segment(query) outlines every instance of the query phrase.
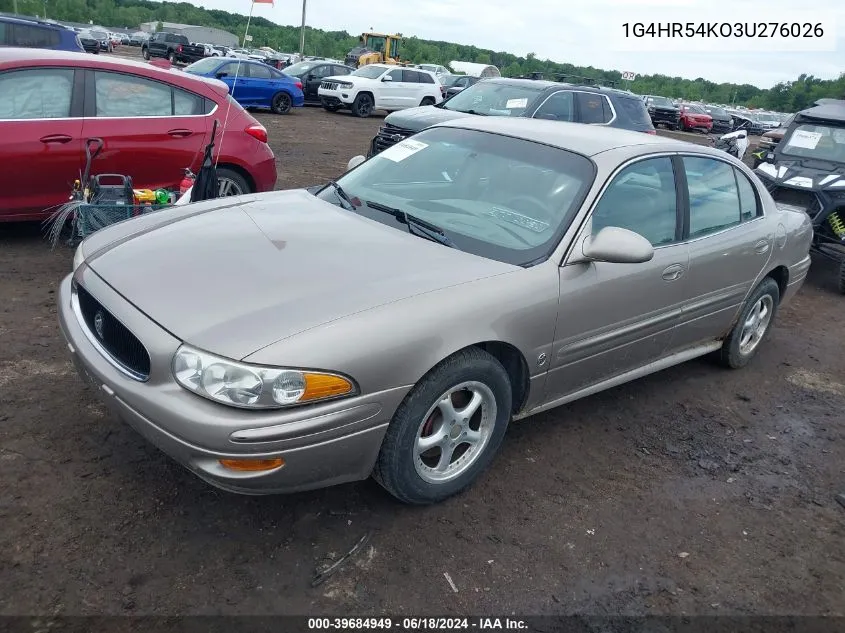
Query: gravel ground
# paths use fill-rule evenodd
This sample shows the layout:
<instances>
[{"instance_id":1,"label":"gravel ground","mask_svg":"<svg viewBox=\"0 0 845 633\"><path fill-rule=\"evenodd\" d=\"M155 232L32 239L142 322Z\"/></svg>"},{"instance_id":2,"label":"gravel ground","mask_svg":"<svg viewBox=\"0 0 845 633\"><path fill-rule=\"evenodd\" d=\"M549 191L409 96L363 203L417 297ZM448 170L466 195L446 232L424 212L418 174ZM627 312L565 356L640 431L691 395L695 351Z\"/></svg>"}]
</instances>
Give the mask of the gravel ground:
<instances>
[{"instance_id":1,"label":"gravel ground","mask_svg":"<svg viewBox=\"0 0 845 633\"><path fill-rule=\"evenodd\" d=\"M833 269L817 261L803 290L780 314L770 338L753 363L743 371L724 371L705 360L695 361L513 425L493 467L467 493L432 508L399 506L371 481L293 496L243 497L217 491L183 470L106 412L73 372L56 324L55 288L70 267L72 252L61 247L52 252L35 226L0 224L0 614L255 614L354 613L687 614L845 614L845 511L834 498L845 491L845 439L842 410L845 403L845 359L839 331L844 299L835 292ZM307 108L285 117L260 114L278 158L281 187L307 186L339 174L352 154L363 153L380 122ZM369 532L369 546L323 586L309 586L316 569L342 555Z\"/></svg>"}]
</instances>

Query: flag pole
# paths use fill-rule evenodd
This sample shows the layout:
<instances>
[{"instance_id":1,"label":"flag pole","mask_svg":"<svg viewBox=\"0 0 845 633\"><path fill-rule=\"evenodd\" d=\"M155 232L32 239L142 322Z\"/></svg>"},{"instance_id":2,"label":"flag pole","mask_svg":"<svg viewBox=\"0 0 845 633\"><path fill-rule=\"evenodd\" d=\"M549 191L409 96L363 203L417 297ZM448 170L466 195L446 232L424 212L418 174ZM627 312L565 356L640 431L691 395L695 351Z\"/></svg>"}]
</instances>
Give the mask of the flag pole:
<instances>
[{"instance_id":1,"label":"flag pole","mask_svg":"<svg viewBox=\"0 0 845 633\"><path fill-rule=\"evenodd\" d=\"M242 48L246 48L247 39L250 24L253 13L254 8L255 0L251 0L251 7L250 12L248 17L248 21L246 26L245 33L243 41Z\"/></svg>"}]
</instances>

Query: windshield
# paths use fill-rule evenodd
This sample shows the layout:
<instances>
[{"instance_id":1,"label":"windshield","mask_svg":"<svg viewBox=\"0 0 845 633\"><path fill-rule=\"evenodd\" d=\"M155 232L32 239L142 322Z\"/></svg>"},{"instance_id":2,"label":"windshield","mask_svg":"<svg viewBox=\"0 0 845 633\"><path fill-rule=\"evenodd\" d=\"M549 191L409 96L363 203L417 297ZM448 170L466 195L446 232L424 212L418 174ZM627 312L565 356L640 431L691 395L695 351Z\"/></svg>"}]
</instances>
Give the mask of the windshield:
<instances>
[{"instance_id":1,"label":"windshield","mask_svg":"<svg viewBox=\"0 0 845 633\"><path fill-rule=\"evenodd\" d=\"M102 31L101 31L92 30L88 32L91 33L95 38L100 39L108 39L108 34Z\"/></svg>"},{"instance_id":2,"label":"windshield","mask_svg":"<svg viewBox=\"0 0 845 633\"><path fill-rule=\"evenodd\" d=\"M673 102L669 99L665 97L657 96L651 96L647 98L648 105L654 105L662 107L674 107Z\"/></svg>"},{"instance_id":3,"label":"windshield","mask_svg":"<svg viewBox=\"0 0 845 633\"><path fill-rule=\"evenodd\" d=\"M298 77L306 73L318 64L311 62L299 62L288 67L284 70L285 74Z\"/></svg>"},{"instance_id":4,"label":"windshield","mask_svg":"<svg viewBox=\"0 0 845 633\"><path fill-rule=\"evenodd\" d=\"M209 57L190 64L184 68L184 72L194 74L203 75L214 72L223 62L222 58Z\"/></svg>"},{"instance_id":5,"label":"windshield","mask_svg":"<svg viewBox=\"0 0 845 633\"><path fill-rule=\"evenodd\" d=\"M367 65L352 72L350 76L362 77L371 79L375 79L381 76L387 69L381 66Z\"/></svg>"},{"instance_id":6,"label":"windshield","mask_svg":"<svg viewBox=\"0 0 845 633\"><path fill-rule=\"evenodd\" d=\"M463 75L448 75L440 78L441 85L448 88L454 85L459 79L463 77Z\"/></svg>"},{"instance_id":7,"label":"windshield","mask_svg":"<svg viewBox=\"0 0 845 633\"><path fill-rule=\"evenodd\" d=\"M785 155L803 158L809 158L840 163L845 163L845 127L835 127L827 125L800 124L793 129L783 144L781 152Z\"/></svg>"},{"instance_id":8,"label":"windshield","mask_svg":"<svg viewBox=\"0 0 845 633\"><path fill-rule=\"evenodd\" d=\"M693 105L687 105L683 108L688 112L689 112L697 114L705 114L704 110L701 107Z\"/></svg>"},{"instance_id":9,"label":"windshield","mask_svg":"<svg viewBox=\"0 0 845 633\"><path fill-rule=\"evenodd\" d=\"M758 113L757 116L758 121L763 122L777 123L781 121L774 115L770 113Z\"/></svg>"},{"instance_id":10,"label":"windshield","mask_svg":"<svg viewBox=\"0 0 845 633\"><path fill-rule=\"evenodd\" d=\"M509 116L521 116L542 90L542 87L525 86L487 81L482 81L462 91L442 105L444 109L463 112L471 112L484 115Z\"/></svg>"},{"instance_id":11,"label":"windshield","mask_svg":"<svg viewBox=\"0 0 845 633\"><path fill-rule=\"evenodd\" d=\"M707 113L713 116L723 118L730 118L730 116L724 109L717 107L709 107L705 108Z\"/></svg>"},{"instance_id":12,"label":"windshield","mask_svg":"<svg viewBox=\"0 0 845 633\"><path fill-rule=\"evenodd\" d=\"M562 149L489 133L453 128L430 128L385 150L340 178L338 182L355 204L355 212L403 231L408 228L392 216L370 208L366 203L370 202L398 209L440 228L457 248L481 256L516 265L527 265L545 259L555 247L580 206L595 174L593 164L589 159ZM317 195L322 199L340 205L334 189L328 186Z\"/></svg>"}]
</instances>

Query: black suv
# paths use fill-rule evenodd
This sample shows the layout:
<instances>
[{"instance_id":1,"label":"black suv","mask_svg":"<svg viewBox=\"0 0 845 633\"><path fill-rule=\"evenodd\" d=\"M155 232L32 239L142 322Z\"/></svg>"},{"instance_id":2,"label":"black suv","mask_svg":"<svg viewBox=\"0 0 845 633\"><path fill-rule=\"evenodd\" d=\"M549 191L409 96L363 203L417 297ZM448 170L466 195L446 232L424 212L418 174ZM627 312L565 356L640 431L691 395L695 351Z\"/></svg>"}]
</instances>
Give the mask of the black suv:
<instances>
[{"instance_id":1,"label":"black suv","mask_svg":"<svg viewBox=\"0 0 845 633\"><path fill-rule=\"evenodd\" d=\"M664 125L673 130L678 130L680 126L680 108L676 106L672 100L666 97L654 95L644 95L642 98L647 108L648 113L654 126Z\"/></svg>"},{"instance_id":2,"label":"black suv","mask_svg":"<svg viewBox=\"0 0 845 633\"><path fill-rule=\"evenodd\" d=\"M415 133L437 123L475 115L522 117L602 125L652 134L656 133L644 104L638 95L620 90L547 81L524 79L486 78L437 105L417 107L394 112L387 116L376 137L372 140L368 156L374 155Z\"/></svg>"}]
</instances>

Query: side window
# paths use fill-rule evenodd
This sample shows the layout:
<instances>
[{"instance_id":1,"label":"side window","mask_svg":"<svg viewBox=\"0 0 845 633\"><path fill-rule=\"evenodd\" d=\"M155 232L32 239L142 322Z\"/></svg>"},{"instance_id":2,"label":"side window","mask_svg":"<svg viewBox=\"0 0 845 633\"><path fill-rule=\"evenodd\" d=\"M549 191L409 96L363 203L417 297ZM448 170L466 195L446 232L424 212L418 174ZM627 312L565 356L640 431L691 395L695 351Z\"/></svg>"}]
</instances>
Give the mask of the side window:
<instances>
[{"instance_id":1,"label":"side window","mask_svg":"<svg viewBox=\"0 0 845 633\"><path fill-rule=\"evenodd\" d=\"M690 238L696 238L740 224L740 201L734 167L725 162L709 158L687 156L682 158L688 182L690 209Z\"/></svg>"},{"instance_id":2,"label":"side window","mask_svg":"<svg viewBox=\"0 0 845 633\"><path fill-rule=\"evenodd\" d=\"M420 83L432 84L436 83L434 77L427 73L418 73Z\"/></svg>"},{"instance_id":3,"label":"side window","mask_svg":"<svg viewBox=\"0 0 845 633\"><path fill-rule=\"evenodd\" d=\"M753 185L745 175L738 170L735 170L739 193L741 221L747 221L759 216L761 209Z\"/></svg>"},{"instance_id":4,"label":"side window","mask_svg":"<svg viewBox=\"0 0 845 633\"><path fill-rule=\"evenodd\" d=\"M63 118L70 116L74 76L74 69L45 68L10 72L0 74L0 120L21 120Z\"/></svg>"},{"instance_id":5,"label":"side window","mask_svg":"<svg viewBox=\"0 0 845 633\"><path fill-rule=\"evenodd\" d=\"M205 100L201 97L189 92L174 88L173 91L173 102L174 114L179 116L198 115L204 114L205 110Z\"/></svg>"},{"instance_id":6,"label":"side window","mask_svg":"<svg viewBox=\"0 0 845 633\"><path fill-rule=\"evenodd\" d=\"M0 21L0 45L8 45L7 38L6 40L8 30L7 29L7 23Z\"/></svg>"},{"instance_id":7,"label":"side window","mask_svg":"<svg viewBox=\"0 0 845 633\"><path fill-rule=\"evenodd\" d=\"M260 63L254 64L249 64L249 74L250 78L261 79L269 79L274 78L270 67Z\"/></svg>"},{"instance_id":8,"label":"side window","mask_svg":"<svg viewBox=\"0 0 845 633\"><path fill-rule=\"evenodd\" d=\"M399 69L391 70L388 74L394 82L403 82L403 70Z\"/></svg>"},{"instance_id":9,"label":"side window","mask_svg":"<svg viewBox=\"0 0 845 633\"><path fill-rule=\"evenodd\" d=\"M11 25L11 37L8 37L9 45L14 46L33 48L49 48L58 47L60 40L59 32L54 29L41 27L33 25L15 24Z\"/></svg>"},{"instance_id":10,"label":"side window","mask_svg":"<svg viewBox=\"0 0 845 633\"><path fill-rule=\"evenodd\" d=\"M580 111L580 122L588 124L602 124L608 122L610 118L609 106L605 105L606 100L602 94L579 92L576 93Z\"/></svg>"},{"instance_id":11,"label":"side window","mask_svg":"<svg viewBox=\"0 0 845 633\"><path fill-rule=\"evenodd\" d=\"M574 104L573 93L570 91L560 91L551 95L541 106L534 115L534 118L570 122L575 120L574 111Z\"/></svg>"},{"instance_id":12,"label":"side window","mask_svg":"<svg viewBox=\"0 0 845 633\"><path fill-rule=\"evenodd\" d=\"M330 75L342 76L340 75L348 75L351 71L350 69L344 66L332 66L333 70Z\"/></svg>"},{"instance_id":13,"label":"side window","mask_svg":"<svg viewBox=\"0 0 845 633\"><path fill-rule=\"evenodd\" d=\"M610 226L624 228L638 233L647 239L655 246L670 244L677 240L677 207L674 175L671 159L667 157L659 157L636 162L622 170L613 180L605 191L593 212L592 219L592 234L596 235L601 229Z\"/></svg>"},{"instance_id":14,"label":"side window","mask_svg":"<svg viewBox=\"0 0 845 633\"><path fill-rule=\"evenodd\" d=\"M316 79L320 79L331 75L332 66L325 65L324 66L320 66L311 69L309 73L312 77Z\"/></svg>"},{"instance_id":15,"label":"side window","mask_svg":"<svg viewBox=\"0 0 845 633\"><path fill-rule=\"evenodd\" d=\"M126 117L139 117L172 116L173 110L170 86L156 81L124 74L95 71L96 99L96 116L121 118Z\"/></svg>"},{"instance_id":16,"label":"side window","mask_svg":"<svg viewBox=\"0 0 845 633\"><path fill-rule=\"evenodd\" d=\"M218 73L226 73L227 77L233 79L236 77L248 77L248 64L228 63L218 68Z\"/></svg>"}]
</instances>

